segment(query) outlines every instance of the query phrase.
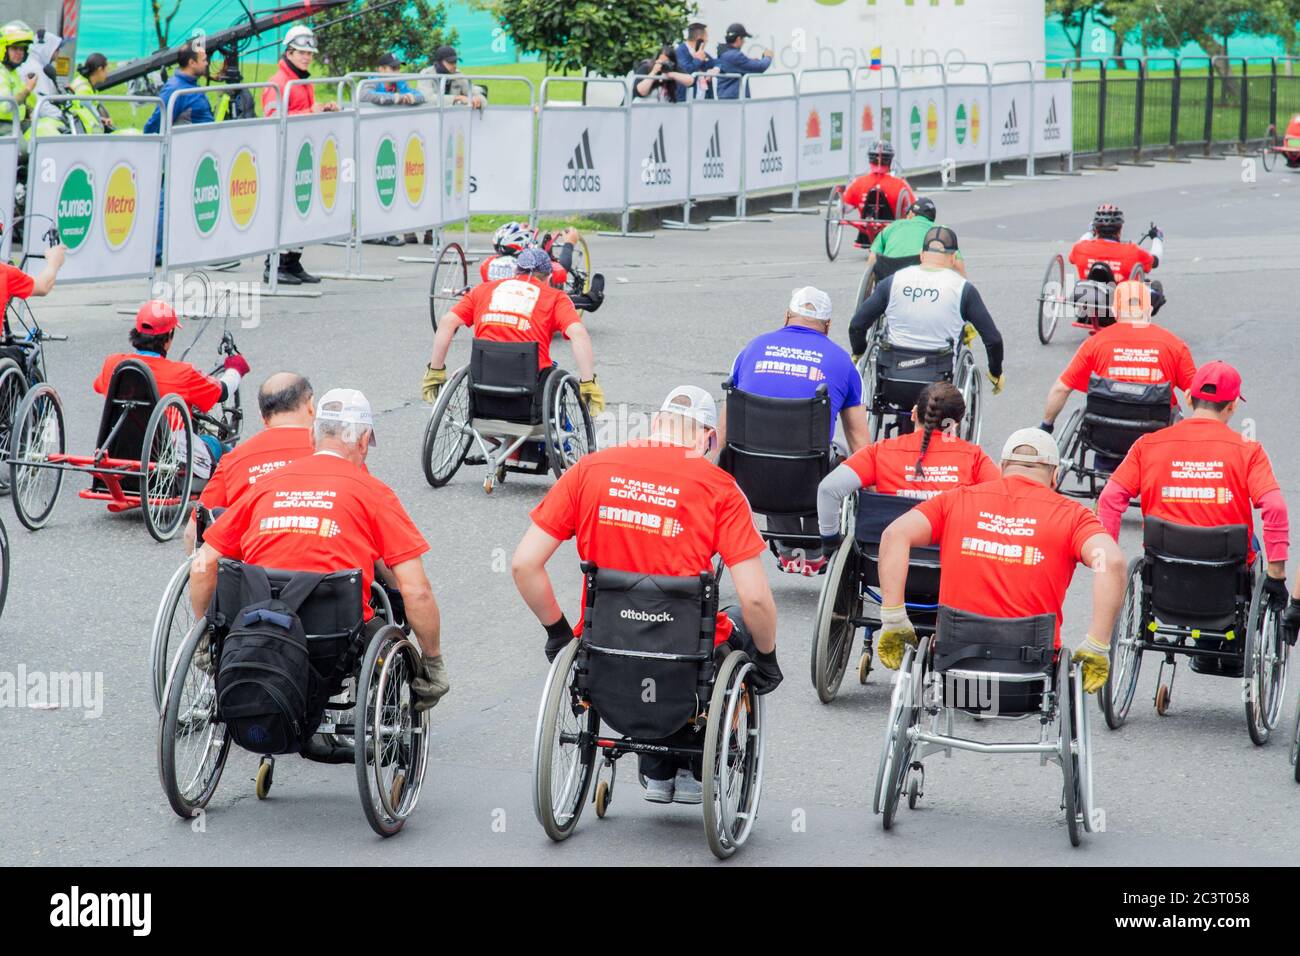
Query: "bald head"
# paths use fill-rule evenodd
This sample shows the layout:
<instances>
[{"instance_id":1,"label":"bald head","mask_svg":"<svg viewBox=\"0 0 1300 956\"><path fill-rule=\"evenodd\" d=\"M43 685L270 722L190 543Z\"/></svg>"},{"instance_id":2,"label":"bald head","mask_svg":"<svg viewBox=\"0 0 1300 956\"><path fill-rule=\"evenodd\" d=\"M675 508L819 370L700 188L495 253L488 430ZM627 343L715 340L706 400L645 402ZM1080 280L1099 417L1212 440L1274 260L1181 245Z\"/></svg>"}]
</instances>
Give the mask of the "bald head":
<instances>
[{"instance_id":1,"label":"bald head","mask_svg":"<svg viewBox=\"0 0 1300 956\"><path fill-rule=\"evenodd\" d=\"M264 381L258 393L259 410L267 427L291 426L311 427L315 413L311 384L304 376L290 372L276 372Z\"/></svg>"}]
</instances>

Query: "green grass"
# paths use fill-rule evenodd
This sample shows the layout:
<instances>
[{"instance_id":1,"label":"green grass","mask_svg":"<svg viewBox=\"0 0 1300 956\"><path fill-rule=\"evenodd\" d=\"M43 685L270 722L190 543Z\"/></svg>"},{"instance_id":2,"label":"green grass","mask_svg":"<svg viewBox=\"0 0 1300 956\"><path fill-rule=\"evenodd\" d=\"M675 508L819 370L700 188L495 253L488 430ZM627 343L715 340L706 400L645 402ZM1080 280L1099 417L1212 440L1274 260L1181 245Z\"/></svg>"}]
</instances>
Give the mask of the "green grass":
<instances>
[{"instance_id":1,"label":"green grass","mask_svg":"<svg viewBox=\"0 0 1300 956\"><path fill-rule=\"evenodd\" d=\"M607 224L579 215L565 217L543 217L538 221L542 231L555 232L570 226L588 232L606 228ZM517 215L472 215L470 221L471 232L482 233L490 233L505 223L527 217L526 210Z\"/></svg>"}]
</instances>

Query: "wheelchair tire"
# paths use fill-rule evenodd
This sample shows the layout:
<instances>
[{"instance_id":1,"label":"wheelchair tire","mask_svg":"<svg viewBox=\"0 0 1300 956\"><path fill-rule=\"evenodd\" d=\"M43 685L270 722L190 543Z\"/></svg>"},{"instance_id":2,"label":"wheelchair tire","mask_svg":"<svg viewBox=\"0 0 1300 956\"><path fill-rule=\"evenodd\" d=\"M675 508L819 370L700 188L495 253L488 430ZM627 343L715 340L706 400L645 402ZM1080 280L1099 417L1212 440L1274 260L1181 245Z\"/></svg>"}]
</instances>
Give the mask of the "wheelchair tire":
<instances>
[{"instance_id":1,"label":"wheelchair tire","mask_svg":"<svg viewBox=\"0 0 1300 956\"><path fill-rule=\"evenodd\" d=\"M1278 136L1275 124L1270 124L1267 128L1260 154L1261 164L1265 172L1269 172L1276 164L1277 154L1274 149L1278 144Z\"/></svg>"},{"instance_id":2,"label":"wheelchair tire","mask_svg":"<svg viewBox=\"0 0 1300 956\"><path fill-rule=\"evenodd\" d=\"M429 297L429 312L433 331L437 331L440 319L464 294L469 285L467 261L463 248L457 242L451 242L444 245L439 252L431 278Z\"/></svg>"},{"instance_id":3,"label":"wheelchair tire","mask_svg":"<svg viewBox=\"0 0 1300 956\"><path fill-rule=\"evenodd\" d=\"M864 302L868 299L874 290L876 283L876 276L874 270L864 270L862 277L860 278L857 290L854 311Z\"/></svg>"},{"instance_id":4,"label":"wheelchair tire","mask_svg":"<svg viewBox=\"0 0 1300 956\"><path fill-rule=\"evenodd\" d=\"M188 558L174 572L165 590L154 621L149 653L150 661L150 677L156 711L162 712L166 682L174 653L194 625L195 621L189 598L189 573L192 562Z\"/></svg>"},{"instance_id":5,"label":"wheelchair tire","mask_svg":"<svg viewBox=\"0 0 1300 956\"><path fill-rule=\"evenodd\" d=\"M838 185L832 188L826 204L825 223L825 248L829 260L833 262L837 257L841 246L844 227L842 221L844 217L843 186Z\"/></svg>"},{"instance_id":6,"label":"wheelchair tire","mask_svg":"<svg viewBox=\"0 0 1300 956\"><path fill-rule=\"evenodd\" d=\"M170 540L186 520L193 482L194 442L199 440L193 426L188 407L178 395L166 395L155 406L147 424L141 449L140 502L146 528L152 537L160 543ZM173 424L178 416L184 423L183 448Z\"/></svg>"},{"instance_id":7,"label":"wheelchair tire","mask_svg":"<svg viewBox=\"0 0 1300 956\"><path fill-rule=\"evenodd\" d=\"M354 759L359 795L367 821L376 834L386 838L399 832L417 804L427 767L430 711L416 712L411 685L418 675L421 653L399 628L385 624L369 642L358 674L354 732Z\"/></svg>"},{"instance_id":8,"label":"wheelchair tire","mask_svg":"<svg viewBox=\"0 0 1300 956\"><path fill-rule=\"evenodd\" d=\"M1260 573L1254 589L1250 605L1243 664L1246 675L1245 711L1249 735L1256 746L1264 746L1280 722L1285 694L1290 648L1283 633L1278 615L1270 609L1263 588L1264 576Z\"/></svg>"},{"instance_id":9,"label":"wheelchair tire","mask_svg":"<svg viewBox=\"0 0 1300 956\"><path fill-rule=\"evenodd\" d=\"M973 354L969 348L963 348L958 359L959 365L955 377L958 389L962 393L966 407L966 413L961 424L960 437L973 444L979 444L982 427L982 398L983 380Z\"/></svg>"},{"instance_id":10,"label":"wheelchair tire","mask_svg":"<svg viewBox=\"0 0 1300 956\"><path fill-rule=\"evenodd\" d=\"M1065 261L1063 255L1057 254L1050 261L1045 272L1038 299L1037 322L1038 337L1043 345L1049 344L1059 323L1061 317L1068 305L1065 286Z\"/></svg>"},{"instance_id":11,"label":"wheelchair tire","mask_svg":"<svg viewBox=\"0 0 1300 956\"><path fill-rule=\"evenodd\" d=\"M1062 431L1058 443L1060 458L1055 488L1058 493L1062 493L1069 477L1082 466L1084 453L1081 447L1080 429L1083 411L1075 408Z\"/></svg>"},{"instance_id":12,"label":"wheelchair tire","mask_svg":"<svg viewBox=\"0 0 1300 956\"><path fill-rule=\"evenodd\" d=\"M10 456L13 431L20 405L29 387L28 380L19 365L11 358L0 359L0 462L6 462ZM4 466L0 471L0 495L8 494L10 485L10 469Z\"/></svg>"},{"instance_id":13,"label":"wheelchair tire","mask_svg":"<svg viewBox=\"0 0 1300 956\"><path fill-rule=\"evenodd\" d=\"M580 458L596 448L594 425L586 404L582 400L577 379L567 373L554 373L547 377L543 398L546 420L546 454L551 470L557 478Z\"/></svg>"},{"instance_id":14,"label":"wheelchair tire","mask_svg":"<svg viewBox=\"0 0 1300 956\"><path fill-rule=\"evenodd\" d=\"M208 625L206 617L197 621L181 645L171 666L164 695L165 705L160 717L158 743L158 759L160 779L169 803L178 816L188 819L203 811L216 789L230 748L230 738L223 723L215 722L216 692L214 676L206 673L194 664L195 652L201 638L207 638ZM200 758L194 767L179 758L190 751Z\"/></svg>"},{"instance_id":15,"label":"wheelchair tire","mask_svg":"<svg viewBox=\"0 0 1300 956\"><path fill-rule=\"evenodd\" d=\"M1109 728L1116 731L1124 724L1134 697L1141 665L1142 653L1138 646L1143 637L1142 586L1142 557L1131 559L1127 571L1127 583L1122 606L1111 634L1110 667L1106 682L1098 693L1098 702Z\"/></svg>"},{"instance_id":16,"label":"wheelchair tire","mask_svg":"<svg viewBox=\"0 0 1300 956\"><path fill-rule=\"evenodd\" d=\"M1291 744L1290 761L1294 769L1294 777L1296 782L1300 785L1300 700L1298 700Z\"/></svg>"},{"instance_id":17,"label":"wheelchair tire","mask_svg":"<svg viewBox=\"0 0 1300 956\"><path fill-rule=\"evenodd\" d=\"M819 595L811 660L811 679L820 701L827 705L835 699L852 655L857 628L853 620L861 615L860 568L856 548L851 541L845 541L831 558Z\"/></svg>"},{"instance_id":18,"label":"wheelchair tire","mask_svg":"<svg viewBox=\"0 0 1300 956\"><path fill-rule=\"evenodd\" d=\"M61 400L53 387L47 384L41 384L29 390L21 405L13 428L12 453L9 463L11 496L18 519L29 530L36 531L45 525L54 509L65 472L60 468L40 467L38 463L65 452L65 433Z\"/></svg>"},{"instance_id":19,"label":"wheelchair tire","mask_svg":"<svg viewBox=\"0 0 1300 956\"><path fill-rule=\"evenodd\" d=\"M534 740L533 803L537 819L550 839L557 842L565 840L573 831L580 817L594 773L597 750L595 740L600 728L599 717L594 708L588 705L576 711L571 689L579 643L576 638L556 657L549 670L539 710ZM556 760L565 748L571 752L563 767L557 768ZM572 738L568 744L561 743L564 736Z\"/></svg>"},{"instance_id":20,"label":"wheelchair tire","mask_svg":"<svg viewBox=\"0 0 1300 956\"><path fill-rule=\"evenodd\" d=\"M901 666L906 672L901 672L894 686L878 768L872 812L882 814L882 829L891 829L910 766L913 750L907 732L916 721L920 710L918 705L932 638L925 636L915 650L906 652Z\"/></svg>"},{"instance_id":21,"label":"wheelchair tire","mask_svg":"<svg viewBox=\"0 0 1300 956\"><path fill-rule=\"evenodd\" d=\"M451 480L464 461L473 440L470 424L470 400L468 380L468 366L458 370L442 389L425 430L421 447L422 468L427 481L433 488L441 487Z\"/></svg>"},{"instance_id":22,"label":"wheelchair tire","mask_svg":"<svg viewBox=\"0 0 1300 956\"><path fill-rule=\"evenodd\" d=\"M880 349L879 338L873 331L867 342L867 348L859 362L858 369L863 381L862 391L864 403L867 409L869 433L872 442L878 441L884 429L884 414L878 411L877 393L878 387L878 360Z\"/></svg>"},{"instance_id":23,"label":"wheelchair tire","mask_svg":"<svg viewBox=\"0 0 1300 956\"><path fill-rule=\"evenodd\" d=\"M588 244L584 238L580 236L578 242L574 244L573 256L569 273L568 293L571 295L586 294L591 291L594 272Z\"/></svg>"},{"instance_id":24,"label":"wheelchair tire","mask_svg":"<svg viewBox=\"0 0 1300 956\"><path fill-rule=\"evenodd\" d=\"M10 575L10 551L7 531L2 520L0 520L0 617L2 617L6 602Z\"/></svg>"},{"instance_id":25,"label":"wheelchair tire","mask_svg":"<svg viewBox=\"0 0 1300 956\"><path fill-rule=\"evenodd\" d=\"M719 859L729 858L745 843L755 822L761 795L764 763L765 721L765 702L746 678L755 665L743 651L731 651L718 670L710 697L703 757L702 789L705 831L710 850Z\"/></svg>"},{"instance_id":26,"label":"wheelchair tire","mask_svg":"<svg viewBox=\"0 0 1300 956\"><path fill-rule=\"evenodd\" d=\"M1076 847L1080 845L1084 828L1083 823L1080 768L1078 757L1075 753L1074 700L1071 670L1068 654L1062 653L1058 659L1056 683L1056 703L1059 713L1058 725L1059 729L1060 760L1063 777L1063 806L1066 818L1068 837L1072 846Z\"/></svg>"}]
</instances>

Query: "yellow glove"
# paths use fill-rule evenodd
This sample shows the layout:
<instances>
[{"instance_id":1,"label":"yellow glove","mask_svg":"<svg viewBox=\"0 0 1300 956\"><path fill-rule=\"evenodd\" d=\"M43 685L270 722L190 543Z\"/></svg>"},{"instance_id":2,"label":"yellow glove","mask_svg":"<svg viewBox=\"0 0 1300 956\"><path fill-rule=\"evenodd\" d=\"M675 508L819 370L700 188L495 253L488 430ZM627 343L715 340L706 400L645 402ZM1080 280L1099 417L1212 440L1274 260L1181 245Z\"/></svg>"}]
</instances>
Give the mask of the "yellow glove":
<instances>
[{"instance_id":1,"label":"yellow glove","mask_svg":"<svg viewBox=\"0 0 1300 956\"><path fill-rule=\"evenodd\" d=\"M1001 375L997 376L988 373L988 377L992 385L992 395L999 395L1004 389L1006 378L1005 370Z\"/></svg>"},{"instance_id":2,"label":"yellow glove","mask_svg":"<svg viewBox=\"0 0 1300 956\"><path fill-rule=\"evenodd\" d=\"M1098 692L1106 682L1109 672L1109 646L1100 644L1089 635L1084 642L1076 649L1072 657L1072 662L1079 664L1082 670L1084 692L1091 694Z\"/></svg>"},{"instance_id":3,"label":"yellow glove","mask_svg":"<svg viewBox=\"0 0 1300 956\"><path fill-rule=\"evenodd\" d=\"M908 618L904 606L890 607L881 607L881 629L877 632L876 649L878 659L889 669L897 670L901 666L906 644L916 648L918 641L914 627Z\"/></svg>"},{"instance_id":4,"label":"yellow glove","mask_svg":"<svg viewBox=\"0 0 1300 956\"><path fill-rule=\"evenodd\" d=\"M590 381L580 381L579 389L582 400L586 403L590 414L594 416L600 414L606 406L603 390L596 380L595 374Z\"/></svg>"},{"instance_id":5,"label":"yellow glove","mask_svg":"<svg viewBox=\"0 0 1300 956\"><path fill-rule=\"evenodd\" d=\"M431 404L436 402L441 387L447 383L447 373L445 367L437 370L427 366L422 382L423 400Z\"/></svg>"},{"instance_id":6,"label":"yellow glove","mask_svg":"<svg viewBox=\"0 0 1300 956\"><path fill-rule=\"evenodd\" d=\"M859 365L863 356L864 355L861 353L851 355L851 360L855 366Z\"/></svg>"},{"instance_id":7,"label":"yellow glove","mask_svg":"<svg viewBox=\"0 0 1300 956\"><path fill-rule=\"evenodd\" d=\"M965 323L963 327L962 342L968 347L974 342L977 337L977 332L974 326L969 323Z\"/></svg>"}]
</instances>

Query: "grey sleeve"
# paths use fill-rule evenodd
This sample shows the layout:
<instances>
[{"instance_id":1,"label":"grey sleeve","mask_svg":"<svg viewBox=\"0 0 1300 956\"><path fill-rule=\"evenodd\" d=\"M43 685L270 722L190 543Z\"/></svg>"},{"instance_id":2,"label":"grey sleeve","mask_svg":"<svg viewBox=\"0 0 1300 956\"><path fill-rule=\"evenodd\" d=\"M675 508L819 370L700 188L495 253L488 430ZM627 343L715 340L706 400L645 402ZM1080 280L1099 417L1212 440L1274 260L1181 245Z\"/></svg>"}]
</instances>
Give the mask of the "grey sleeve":
<instances>
[{"instance_id":1,"label":"grey sleeve","mask_svg":"<svg viewBox=\"0 0 1300 956\"><path fill-rule=\"evenodd\" d=\"M862 488L862 483L857 473L842 463L826 476L819 485L817 495L817 503L819 532L823 536L833 535L840 530L840 513L843 500L849 495Z\"/></svg>"}]
</instances>

